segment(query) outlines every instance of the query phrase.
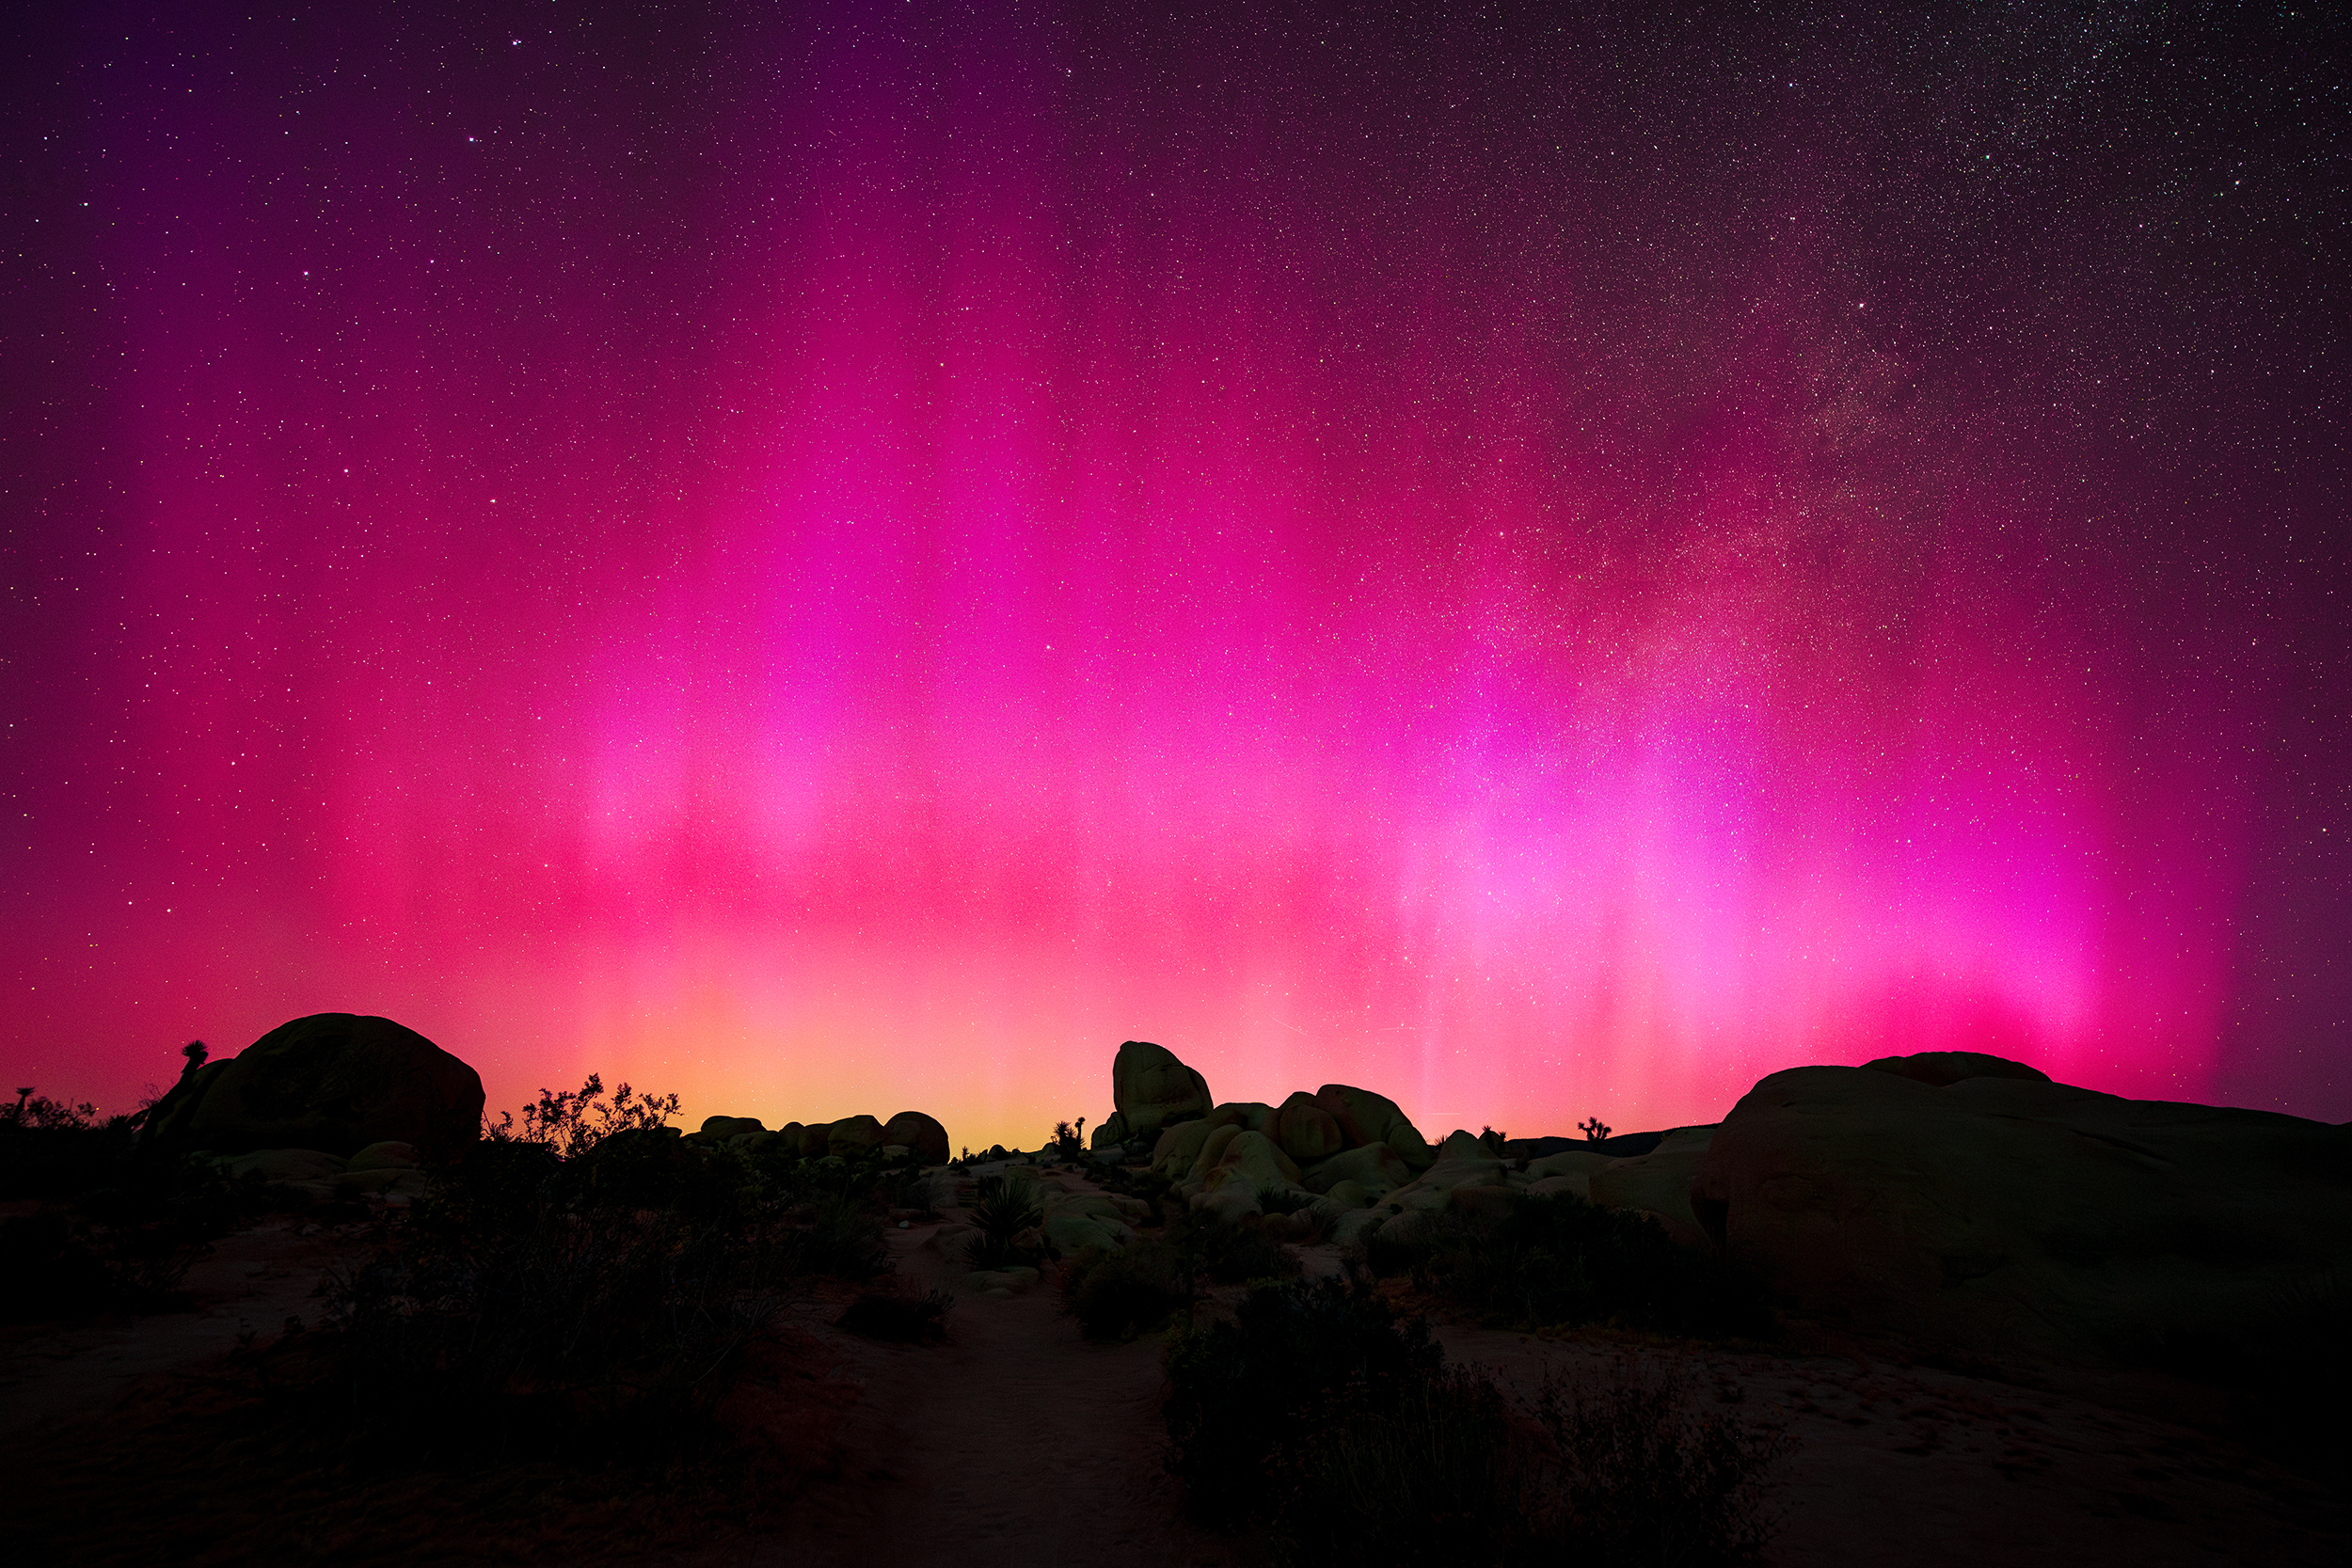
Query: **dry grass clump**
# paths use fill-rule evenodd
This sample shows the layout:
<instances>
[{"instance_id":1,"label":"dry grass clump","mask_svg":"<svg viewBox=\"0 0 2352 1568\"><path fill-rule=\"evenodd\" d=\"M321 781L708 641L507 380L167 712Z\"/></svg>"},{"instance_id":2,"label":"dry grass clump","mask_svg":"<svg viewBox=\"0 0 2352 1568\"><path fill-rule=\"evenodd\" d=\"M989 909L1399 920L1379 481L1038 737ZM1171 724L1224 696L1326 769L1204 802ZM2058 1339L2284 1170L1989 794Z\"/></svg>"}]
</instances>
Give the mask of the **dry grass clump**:
<instances>
[{"instance_id":1,"label":"dry grass clump","mask_svg":"<svg viewBox=\"0 0 2352 1568\"><path fill-rule=\"evenodd\" d=\"M1761 1477L1786 1447L1781 1435L1701 1402L1687 1379L1627 1356L1584 1381L1551 1381L1524 1407L1475 1369L1447 1366L1420 1320L1399 1320L1382 1298L1330 1281L1256 1290L1230 1321L1172 1337L1167 1356L1171 1467L1185 1480L1190 1506L1209 1524L1263 1531L1277 1561L1311 1568L1445 1561L1469 1567L1555 1559L1614 1568L1752 1562L1775 1527L1762 1504Z\"/></svg>"}]
</instances>

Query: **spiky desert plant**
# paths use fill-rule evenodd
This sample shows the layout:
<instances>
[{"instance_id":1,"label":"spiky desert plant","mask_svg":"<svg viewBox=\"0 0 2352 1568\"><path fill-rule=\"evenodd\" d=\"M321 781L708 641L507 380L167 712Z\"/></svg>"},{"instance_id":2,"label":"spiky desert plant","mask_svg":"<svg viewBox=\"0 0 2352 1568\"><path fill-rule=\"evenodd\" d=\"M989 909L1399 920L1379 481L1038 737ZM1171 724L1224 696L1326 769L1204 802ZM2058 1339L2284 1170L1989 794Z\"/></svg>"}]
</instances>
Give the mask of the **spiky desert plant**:
<instances>
[{"instance_id":1,"label":"spiky desert plant","mask_svg":"<svg viewBox=\"0 0 2352 1568\"><path fill-rule=\"evenodd\" d=\"M967 1243L967 1257L976 1268L990 1269L1037 1262L1036 1252L1019 1243L1021 1234L1042 1224L1043 1212L1036 1182L1025 1172L979 1179L970 1217L975 1232Z\"/></svg>"}]
</instances>

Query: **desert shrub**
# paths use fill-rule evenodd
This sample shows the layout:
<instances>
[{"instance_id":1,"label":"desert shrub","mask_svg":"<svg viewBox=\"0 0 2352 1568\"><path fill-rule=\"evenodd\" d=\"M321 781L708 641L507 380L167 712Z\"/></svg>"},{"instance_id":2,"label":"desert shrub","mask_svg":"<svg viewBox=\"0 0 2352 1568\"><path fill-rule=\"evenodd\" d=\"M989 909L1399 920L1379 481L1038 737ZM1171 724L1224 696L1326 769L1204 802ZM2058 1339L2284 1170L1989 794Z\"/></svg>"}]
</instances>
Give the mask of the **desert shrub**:
<instances>
[{"instance_id":1,"label":"desert shrub","mask_svg":"<svg viewBox=\"0 0 2352 1568\"><path fill-rule=\"evenodd\" d=\"M944 1292L929 1291L914 1296L871 1292L861 1293L835 1322L836 1326L865 1337L896 1343L927 1343L946 1338L945 1319L953 1305L953 1298Z\"/></svg>"},{"instance_id":2,"label":"desert shrub","mask_svg":"<svg viewBox=\"0 0 2352 1568\"><path fill-rule=\"evenodd\" d=\"M1775 1525L1762 1506L1761 1478L1786 1447L1781 1435L1697 1402L1687 1379L1623 1356L1607 1371L1580 1381L1548 1380L1527 1412L1481 1372L1446 1365L1420 1319L1399 1323L1381 1298L1326 1281L1255 1291L1232 1321L1172 1337L1167 1356L1171 1467L1186 1481L1188 1504L1212 1525L1260 1530L1277 1561L1299 1568L1369 1568L1439 1560L1472 1565L1554 1560L1619 1568L1746 1562L1756 1557Z\"/></svg>"},{"instance_id":3,"label":"desert shrub","mask_svg":"<svg viewBox=\"0 0 2352 1568\"><path fill-rule=\"evenodd\" d=\"M1279 1498L1269 1527L1279 1559L1295 1564L1486 1563L1511 1560L1545 1535L1543 1480L1520 1433L1514 1431L1509 1402L1490 1380L1455 1366L1406 1380L1385 1404L1332 1399L1316 1408L1312 1424L1296 1433L1276 1464Z\"/></svg>"},{"instance_id":4,"label":"desert shrub","mask_svg":"<svg viewBox=\"0 0 2352 1568\"><path fill-rule=\"evenodd\" d=\"M1720 1257L1677 1244L1653 1222L1634 1213L1597 1206L1570 1192L1519 1199L1500 1220L1445 1216L1433 1239L1408 1243L1389 1243L1375 1230L1365 1256L1375 1275L1406 1275L1491 1321L1515 1327L1598 1322L1686 1335L1763 1338L1773 1333L1773 1319L1761 1287Z\"/></svg>"},{"instance_id":5,"label":"desert shrub","mask_svg":"<svg viewBox=\"0 0 2352 1568\"><path fill-rule=\"evenodd\" d=\"M880 1234L880 1216L876 1206L851 1191L844 1191L790 1210L789 1254L796 1272L857 1280L869 1279L891 1269L887 1249Z\"/></svg>"},{"instance_id":6,"label":"desert shrub","mask_svg":"<svg viewBox=\"0 0 2352 1568\"><path fill-rule=\"evenodd\" d=\"M685 1142L675 1128L642 1126L623 1129L598 1138L567 1162L566 1173L581 1202L662 1209L715 1222L728 1221L761 1196L746 1163L729 1149Z\"/></svg>"},{"instance_id":7,"label":"desert shrub","mask_svg":"<svg viewBox=\"0 0 2352 1568\"><path fill-rule=\"evenodd\" d=\"M133 1156L135 1117L124 1115L100 1119L92 1102L68 1103L39 1096L30 1087L19 1087L15 1101L0 1108L0 1198L60 1198L116 1181Z\"/></svg>"},{"instance_id":8,"label":"desert shrub","mask_svg":"<svg viewBox=\"0 0 2352 1568\"><path fill-rule=\"evenodd\" d=\"M90 1131L99 1125L94 1102L69 1103L37 1095L33 1086L18 1087L15 1103L0 1109L0 1132L56 1131Z\"/></svg>"},{"instance_id":9,"label":"desert shrub","mask_svg":"<svg viewBox=\"0 0 2352 1568\"><path fill-rule=\"evenodd\" d=\"M1295 1439L1302 1413L1339 1402L1355 1410L1391 1408L1406 1388L1438 1370L1443 1357L1420 1319L1400 1323L1380 1297L1329 1280L1253 1289L1232 1320L1172 1335L1164 1358L1169 1390L1163 1411L1171 1445L1170 1466L1186 1483L1189 1505L1205 1519L1230 1528L1264 1514L1278 1497L1272 1481L1287 1441Z\"/></svg>"},{"instance_id":10,"label":"desert shrub","mask_svg":"<svg viewBox=\"0 0 2352 1568\"><path fill-rule=\"evenodd\" d=\"M1547 1532L1565 1544L1578 1560L1631 1565L1740 1563L1755 1560L1777 1527L1761 1496L1763 1474L1789 1447L1782 1433L1751 1425L1722 1408L1703 1408L1686 1374L1649 1369L1637 1357L1625 1355L1609 1371L1579 1381L1548 1380L1534 1404L1557 1474L1547 1506Z\"/></svg>"},{"instance_id":11,"label":"desert shrub","mask_svg":"<svg viewBox=\"0 0 2352 1568\"><path fill-rule=\"evenodd\" d=\"M230 1179L210 1161L182 1157L144 1162L107 1159L88 1167L68 1200L36 1214L11 1217L0 1231L0 1320L22 1322L80 1317L109 1311L155 1312L184 1305L178 1292L190 1267L212 1253L214 1243L246 1218L269 1207L268 1190L257 1178Z\"/></svg>"},{"instance_id":12,"label":"desert shrub","mask_svg":"<svg viewBox=\"0 0 2352 1568\"><path fill-rule=\"evenodd\" d=\"M714 1226L660 1209L569 1201L561 1182L551 1180L526 1201L484 1202L462 1190L426 1199L371 1259L340 1275L330 1294L328 1321L338 1337L334 1381L348 1429L396 1448L418 1448L437 1455L532 1453L601 1445L641 1449L679 1446L724 1391L733 1357L781 1307L787 1283L799 1269L804 1228L777 1212Z\"/></svg>"},{"instance_id":13,"label":"desert shrub","mask_svg":"<svg viewBox=\"0 0 2352 1568\"><path fill-rule=\"evenodd\" d=\"M523 1108L519 1124L512 1113L502 1113L495 1124L485 1118L482 1134L485 1140L544 1143L563 1160L578 1159L609 1136L627 1132L648 1132L663 1128L681 1107L678 1096L640 1096L625 1082L608 1095L598 1074L591 1074L579 1091L540 1091L538 1101Z\"/></svg>"},{"instance_id":14,"label":"desert shrub","mask_svg":"<svg viewBox=\"0 0 2352 1568\"><path fill-rule=\"evenodd\" d=\"M339 1411L335 1426L381 1450L445 1458L675 1455L707 1437L743 1347L774 1316L795 1278L814 1273L866 1280L889 1268L880 1234L887 1194L881 1164L798 1160L762 1163L737 1149L686 1141L665 1124L675 1097L605 1096L593 1075L579 1095L547 1095L521 1116L520 1130L539 1136L495 1134L436 1172L429 1194L404 1216L384 1219L373 1256L335 1279L313 1383Z\"/></svg>"},{"instance_id":15,"label":"desert shrub","mask_svg":"<svg viewBox=\"0 0 2352 1568\"><path fill-rule=\"evenodd\" d=\"M1059 1281L1064 1303L1089 1339L1124 1341L1167 1326L1175 1317L1188 1312L1195 1296L1193 1262L1167 1239L1138 1240L1121 1248L1085 1247L1064 1265Z\"/></svg>"},{"instance_id":16,"label":"desert shrub","mask_svg":"<svg viewBox=\"0 0 2352 1568\"><path fill-rule=\"evenodd\" d=\"M990 1269L1036 1264L1042 1259L1041 1249L1022 1237L1042 1224L1043 1213L1036 1180L1025 1172L979 1178L969 1217L974 1231L967 1243L967 1256L974 1268Z\"/></svg>"},{"instance_id":17,"label":"desert shrub","mask_svg":"<svg viewBox=\"0 0 2352 1568\"><path fill-rule=\"evenodd\" d=\"M1189 1221L1179 1233L1178 1244L1187 1249L1195 1259L1198 1271L1216 1283L1228 1285L1275 1283L1299 1277L1303 1268L1296 1255L1256 1225Z\"/></svg>"}]
</instances>

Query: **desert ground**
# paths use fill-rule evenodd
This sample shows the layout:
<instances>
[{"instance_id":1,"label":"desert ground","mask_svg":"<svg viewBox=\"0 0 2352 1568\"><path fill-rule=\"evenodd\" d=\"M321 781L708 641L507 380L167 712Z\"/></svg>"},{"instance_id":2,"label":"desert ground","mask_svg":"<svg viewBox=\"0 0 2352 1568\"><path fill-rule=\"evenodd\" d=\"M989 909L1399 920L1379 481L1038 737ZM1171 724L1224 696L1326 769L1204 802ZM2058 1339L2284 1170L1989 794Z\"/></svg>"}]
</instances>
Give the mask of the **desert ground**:
<instances>
[{"instance_id":1,"label":"desert ground","mask_svg":"<svg viewBox=\"0 0 2352 1568\"><path fill-rule=\"evenodd\" d=\"M1160 1337L1089 1343L1046 1279L1024 1290L959 1291L964 1212L952 1205L887 1231L898 1291L956 1291L941 1343L880 1343L836 1326L848 1291L821 1284L793 1302L761 1340L726 1412L746 1461L725 1472L604 1495L540 1471L454 1477L434 1472L357 1478L312 1465L258 1416L268 1346L318 1314L321 1277L358 1248L357 1229L285 1215L230 1236L188 1276L186 1311L6 1331L0 1427L28 1560L121 1562L565 1560L774 1565L871 1560L999 1568L1050 1558L1151 1567L1263 1561L1261 1543L1200 1528L1165 1464ZM1439 1320L1436 1331L1450 1361L1476 1364L1522 1395L1548 1373L1601 1368L1629 1354L1790 1440L1766 1487L1779 1527L1764 1560L1789 1568L1893 1562L1931 1566L2248 1563L2318 1568L2352 1562L2352 1512L2343 1479L2260 1453L2219 1394L2186 1381L2016 1367L1959 1370L1910 1363L1799 1328L1787 1351L1731 1351L1592 1331L1522 1335ZM1341 1253L1329 1244L1297 1248L1309 1275L1340 1272ZM1080 1194L1095 1184L1078 1166L1042 1172L1047 1186ZM1226 1289L1199 1308L1213 1315L1239 1292Z\"/></svg>"}]
</instances>

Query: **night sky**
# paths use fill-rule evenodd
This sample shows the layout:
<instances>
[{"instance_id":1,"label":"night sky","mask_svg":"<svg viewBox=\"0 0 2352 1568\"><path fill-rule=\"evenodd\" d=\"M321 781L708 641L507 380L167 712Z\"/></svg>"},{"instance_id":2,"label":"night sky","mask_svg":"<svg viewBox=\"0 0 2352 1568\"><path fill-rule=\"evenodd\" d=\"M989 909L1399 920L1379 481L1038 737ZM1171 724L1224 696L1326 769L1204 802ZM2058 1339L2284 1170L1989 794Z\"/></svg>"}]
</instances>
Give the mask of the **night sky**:
<instances>
[{"instance_id":1,"label":"night sky","mask_svg":"<svg viewBox=\"0 0 2352 1568\"><path fill-rule=\"evenodd\" d=\"M129 1109L195 1036L225 1053L309 1011L387 1013L477 1065L496 1107L594 1071L771 1123L925 1107L961 1143L1038 1142L1057 1116L1105 1116L1118 1041L1164 1042L1232 1100L1349 1081L1393 1095L1427 1132L1713 1121L1765 1071L1920 1049L1990 1049L2101 1090L2352 1117L2352 687L2345 452L2352 252L2346 13L2318 6L1551 7L401 4L28 7L5 26L0 474L0 1084Z\"/></svg>"}]
</instances>

